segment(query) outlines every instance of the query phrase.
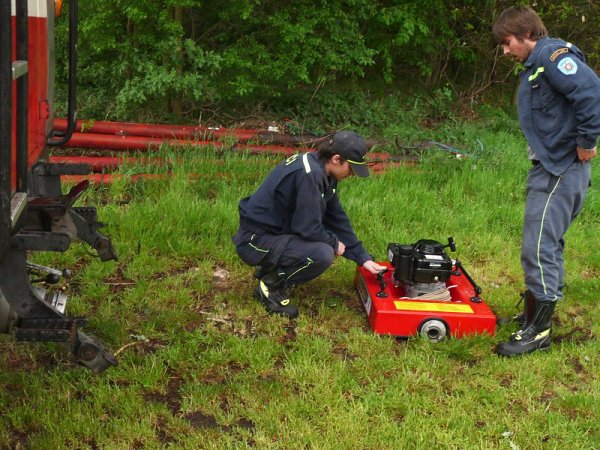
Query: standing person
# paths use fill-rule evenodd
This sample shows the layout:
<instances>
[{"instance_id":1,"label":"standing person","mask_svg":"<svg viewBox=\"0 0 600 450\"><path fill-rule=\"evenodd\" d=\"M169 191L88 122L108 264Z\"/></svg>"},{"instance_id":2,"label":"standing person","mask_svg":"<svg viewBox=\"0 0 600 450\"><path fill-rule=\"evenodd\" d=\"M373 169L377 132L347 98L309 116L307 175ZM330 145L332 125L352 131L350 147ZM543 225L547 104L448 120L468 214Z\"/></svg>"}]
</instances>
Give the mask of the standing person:
<instances>
[{"instance_id":1,"label":"standing person","mask_svg":"<svg viewBox=\"0 0 600 450\"><path fill-rule=\"evenodd\" d=\"M528 7L512 7L502 12L493 26L494 37L503 46L504 54L524 64L518 96L518 113L521 128L528 142L528 152L532 165L528 176L521 256L527 290L525 297L522 329L511 335L509 341L500 343L496 351L501 356L514 356L549 349L551 342L551 324L556 302L562 299L564 235L582 207L590 182L591 169L590 162L596 155L597 138L600 134L600 79L586 63L583 52L574 45L559 39L549 38L545 26L535 11Z\"/></svg>"},{"instance_id":2,"label":"standing person","mask_svg":"<svg viewBox=\"0 0 600 450\"><path fill-rule=\"evenodd\" d=\"M374 262L354 233L351 223L339 201L337 193L338 182L354 174L360 177L368 177L368 169L364 156L368 149L362 137L351 131L342 131L334 134L318 152L294 155L278 165L268 176L254 194L241 200L239 204L240 226L233 240L238 254L245 263L256 267L255 276L259 280L254 295L269 312L292 318L298 317L298 309L289 301L288 288L305 283L319 276L333 263L334 255L347 257L375 274L386 268Z\"/></svg>"}]
</instances>

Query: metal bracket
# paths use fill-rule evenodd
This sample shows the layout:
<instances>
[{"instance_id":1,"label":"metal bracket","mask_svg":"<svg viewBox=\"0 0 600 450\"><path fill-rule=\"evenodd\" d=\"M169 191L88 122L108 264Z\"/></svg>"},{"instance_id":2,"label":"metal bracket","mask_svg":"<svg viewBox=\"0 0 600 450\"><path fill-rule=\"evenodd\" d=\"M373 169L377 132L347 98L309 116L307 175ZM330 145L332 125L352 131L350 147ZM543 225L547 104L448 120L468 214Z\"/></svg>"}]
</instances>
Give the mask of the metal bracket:
<instances>
[{"instance_id":1,"label":"metal bracket","mask_svg":"<svg viewBox=\"0 0 600 450\"><path fill-rule=\"evenodd\" d=\"M11 222L13 230L14 230L19 219L25 210L27 205L27 194L23 192L18 192L13 195L11 202Z\"/></svg>"},{"instance_id":2,"label":"metal bracket","mask_svg":"<svg viewBox=\"0 0 600 450\"><path fill-rule=\"evenodd\" d=\"M12 80L15 80L26 74L28 71L28 61L18 60L12 63Z\"/></svg>"},{"instance_id":3,"label":"metal bracket","mask_svg":"<svg viewBox=\"0 0 600 450\"><path fill-rule=\"evenodd\" d=\"M42 251L64 252L70 247L71 241L68 235L49 232L37 231L23 231L23 230L11 237L11 248L15 250Z\"/></svg>"}]
</instances>

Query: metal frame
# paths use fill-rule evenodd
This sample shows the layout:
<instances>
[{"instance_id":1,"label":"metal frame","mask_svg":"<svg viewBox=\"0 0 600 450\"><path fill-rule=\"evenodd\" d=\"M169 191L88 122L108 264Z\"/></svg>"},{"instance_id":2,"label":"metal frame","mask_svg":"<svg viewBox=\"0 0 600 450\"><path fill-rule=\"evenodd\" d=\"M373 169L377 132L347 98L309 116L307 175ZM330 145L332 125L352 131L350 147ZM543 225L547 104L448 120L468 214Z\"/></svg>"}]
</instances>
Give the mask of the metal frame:
<instances>
[{"instance_id":1,"label":"metal frame","mask_svg":"<svg viewBox=\"0 0 600 450\"><path fill-rule=\"evenodd\" d=\"M11 130L12 126L12 44L11 21L11 0L0 0L0 261L4 259L8 250L11 231L11 196L12 138Z\"/></svg>"},{"instance_id":2,"label":"metal frame","mask_svg":"<svg viewBox=\"0 0 600 450\"><path fill-rule=\"evenodd\" d=\"M0 227L0 333L14 332L17 340L67 343L79 363L98 373L117 363L116 359L103 345L80 330L87 322L84 318L73 318L65 316L66 294L52 292L34 284L40 281L32 278L33 272L27 261L28 251L66 251L76 237L88 243L97 250L99 257L104 261L118 258L109 239L98 232L102 225L98 222L95 207L75 208L74 204L89 185L89 181L82 181L65 195L61 195L60 176L63 172L72 173L74 168L60 168L55 165L40 162L34 165L29 181L28 114L28 18L27 0L16 0L15 31L12 30L11 0L0 0L0 204L1 208ZM70 65L76 65L76 42L77 0L70 0ZM69 108L73 129L75 124L74 77L69 86ZM16 33L16 62L12 60L12 33ZM13 153L13 119L16 115L16 149ZM12 96L13 80L17 83L14 110ZM70 137L68 133L52 144L64 143ZM29 192L29 184L39 187L39 192ZM16 185L12 183L14 168L16 163ZM12 217L12 212L19 210L19 214ZM58 271L46 268L56 275ZM77 166L75 172L83 170Z\"/></svg>"}]
</instances>

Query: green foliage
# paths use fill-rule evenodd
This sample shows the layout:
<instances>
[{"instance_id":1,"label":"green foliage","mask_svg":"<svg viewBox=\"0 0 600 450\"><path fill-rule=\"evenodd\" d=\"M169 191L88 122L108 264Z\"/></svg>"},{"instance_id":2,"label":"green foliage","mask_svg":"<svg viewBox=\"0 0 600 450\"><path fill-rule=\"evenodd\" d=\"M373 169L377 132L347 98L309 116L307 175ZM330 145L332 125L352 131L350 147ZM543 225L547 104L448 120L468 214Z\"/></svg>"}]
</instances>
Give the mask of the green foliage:
<instances>
[{"instance_id":1,"label":"green foliage","mask_svg":"<svg viewBox=\"0 0 600 450\"><path fill-rule=\"evenodd\" d=\"M499 60L490 35L491 25L496 15L510 2L476 1L450 2L441 0L381 1L354 0L350 2L331 0L318 4L305 0L284 3L274 0L230 0L222 2L203 2L196 0L147 1L121 0L110 2L82 0L80 4L79 69L80 117L182 121L182 115L189 119L220 109L225 111L259 103L279 110L292 92L309 98L319 89L335 90L338 85L352 82L363 92L384 84L398 92L433 91L434 101L459 99L476 100L510 72L513 63ZM592 66L598 63L599 45L586 30L600 23L600 9L591 2L539 2L538 8L552 35L568 38L588 52ZM65 12L57 21L59 93L63 96L66 74L66 16ZM512 94L511 83L499 86L504 96ZM446 106L437 104L438 116L447 116Z\"/></svg>"}]
</instances>

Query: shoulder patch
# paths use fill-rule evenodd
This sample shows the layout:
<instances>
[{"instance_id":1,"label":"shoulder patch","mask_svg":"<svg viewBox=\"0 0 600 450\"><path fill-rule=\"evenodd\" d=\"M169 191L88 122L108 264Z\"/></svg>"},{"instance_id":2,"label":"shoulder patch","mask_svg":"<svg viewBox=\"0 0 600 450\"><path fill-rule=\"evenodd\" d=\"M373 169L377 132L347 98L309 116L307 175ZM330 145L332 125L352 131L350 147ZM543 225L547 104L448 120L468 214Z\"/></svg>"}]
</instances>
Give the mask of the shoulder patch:
<instances>
[{"instance_id":1,"label":"shoulder patch","mask_svg":"<svg viewBox=\"0 0 600 450\"><path fill-rule=\"evenodd\" d=\"M569 51L570 50L566 47L563 47L553 52L551 56L550 57L550 61L555 61L558 56L564 53L568 53Z\"/></svg>"},{"instance_id":2,"label":"shoulder patch","mask_svg":"<svg viewBox=\"0 0 600 450\"><path fill-rule=\"evenodd\" d=\"M563 74L568 75L572 75L576 73L578 68L578 67L575 61L570 57L566 57L559 62L557 67Z\"/></svg>"}]
</instances>

